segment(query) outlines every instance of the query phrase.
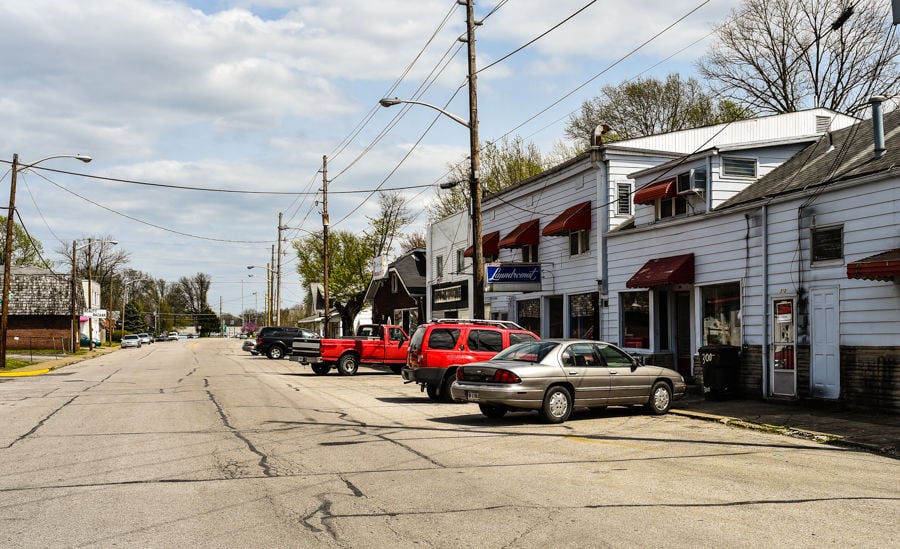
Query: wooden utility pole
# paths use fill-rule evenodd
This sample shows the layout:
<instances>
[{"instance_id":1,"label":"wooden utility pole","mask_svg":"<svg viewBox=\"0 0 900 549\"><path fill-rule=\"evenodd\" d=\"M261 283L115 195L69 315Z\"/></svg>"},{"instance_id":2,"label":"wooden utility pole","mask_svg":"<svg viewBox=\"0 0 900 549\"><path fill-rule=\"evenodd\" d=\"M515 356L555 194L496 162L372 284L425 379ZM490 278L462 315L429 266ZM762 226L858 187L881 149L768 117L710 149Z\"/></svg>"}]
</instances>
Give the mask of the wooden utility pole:
<instances>
[{"instance_id":1,"label":"wooden utility pole","mask_svg":"<svg viewBox=\"0 0 900 549\"><path fill-rule=\"evenodd\" d=\"M473 247L473 272L471 296L473 319L483 319L485 315L484 285L484 263L482 233L482 191L480 183L480 152L478 130L475 35L474 0L458 0L458 4L466 4L468 60L469 117L470 143L470 181L471 215Z\"/></svg>"},{"instance_id":2,"label":"wooden utility pole","mask_svg":"<svg viewBox=\"0 0 900 549\"><path fill-rule=\"evenodd\" d=\"M277 237L277 248L276 275L277 279L275 295L276 310L275 315L275 325L281 326L280 317L281 301L280 297L281 285L281 269L282 247L282 234L283 226L282 221L283 217L283 213L279 211Z\"/></svg>"},{"instance_id":3,"label":"wooden utility pole","mask_svg":"<svg viewBox=\"0 0 900 549\"><path fill-rule=\"evenodd\" d=\"M329 238L329 221L327 195L327 188L328 184L327 173L327 155L323 155L323 165L322 169L323 179L323 209L322 213L323 231L323 281L324 315L325 319L322 335L326 338L330 337L330 313L329 290L329 262L328 258L329 250L328 244Z\"/></svg>"}]
</instances>

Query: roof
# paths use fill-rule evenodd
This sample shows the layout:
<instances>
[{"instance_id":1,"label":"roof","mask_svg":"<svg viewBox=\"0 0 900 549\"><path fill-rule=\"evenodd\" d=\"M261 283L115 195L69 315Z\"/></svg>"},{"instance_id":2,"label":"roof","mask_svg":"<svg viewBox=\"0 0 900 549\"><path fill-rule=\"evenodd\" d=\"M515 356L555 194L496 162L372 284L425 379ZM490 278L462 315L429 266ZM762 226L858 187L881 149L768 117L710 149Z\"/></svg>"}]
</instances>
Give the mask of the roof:
<instances>
[{"instance_id":1,"label":"roof","mask_svg":"<svg viewBox=\"0 0 900 549\"><path fill-rule=\"evenodd\" d=\"M827 134L721 205L719 210L760 200L801 191L819 186L871 176L890 177L892 173L896 176L900 161L900 109L884 114L885 152L880 158L875 158L873 124L871 120L862 121L852 126Z\"/></svg>"},{"instance_id":2,"label":"roof","mask_svg":"<svg viewBox=\"0 0 900 549\"><path fill-rule=\"evenodd\" d=\"M72 312L72 282L71 275L58 274L50 270L36 267L21 267L11 266L10 286L11 298L9 304L9 315L62 316L70 316ZM76 287L78 299L78 310L84 307L85 296L80 283ZM3 278L0 272L0 281Z\"/></svg>"}]
</instances>

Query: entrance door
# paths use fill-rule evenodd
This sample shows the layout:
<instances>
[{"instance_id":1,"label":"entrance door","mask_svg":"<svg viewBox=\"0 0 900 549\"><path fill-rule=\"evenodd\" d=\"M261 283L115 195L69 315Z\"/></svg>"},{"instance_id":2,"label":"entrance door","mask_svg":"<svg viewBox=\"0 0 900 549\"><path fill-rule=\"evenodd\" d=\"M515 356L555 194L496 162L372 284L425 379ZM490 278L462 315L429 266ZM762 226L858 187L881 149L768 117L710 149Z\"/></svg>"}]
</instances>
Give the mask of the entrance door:
<instances>
[{"instance_id":1,"label":"entrance door","mask_svg":"<svg viewBox=\"0 0 900 549\"><path fill-rule=\"evenodd\" d=\"M792 297L773 299L772 360L771 365L772 395L796 397L796 360L795 302Z\"/></svg>"},{"instance_id":2,"label":"entrance door","mask_svg":"<svg viewBox=\"0 0 900 549\"><path fill-rule=\"evenodd\" d=\"M813 397L836 399L840 397L840 361L838 316L839 312L838 292L837 288L813 289L810 293L811 367L811 388Z\"/></svg>"}]
</instances>

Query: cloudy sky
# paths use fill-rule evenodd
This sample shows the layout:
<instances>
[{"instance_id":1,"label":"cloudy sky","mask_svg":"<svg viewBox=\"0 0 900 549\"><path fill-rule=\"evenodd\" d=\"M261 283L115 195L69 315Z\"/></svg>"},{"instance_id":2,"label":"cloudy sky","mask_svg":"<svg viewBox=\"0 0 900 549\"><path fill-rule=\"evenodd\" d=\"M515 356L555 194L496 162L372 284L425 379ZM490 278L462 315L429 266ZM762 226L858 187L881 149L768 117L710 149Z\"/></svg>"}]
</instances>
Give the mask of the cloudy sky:
<instances>
[{"instance_id":1,"label":"cloudy sky","mask_svg":"<svg viewBox=\"0 0 900 549\"><path fill-rule=\"evenodd\" d=\"M170 281L202 271L213 278L208 300L214 309L239 315L241 308L264 307L265 269L246 270L247 265L266 265L277 238L278 214L284 212L285 238L298 238L321 227L322 157L328 155L329 209L332 228L363 232L377 205L372 190L402 188L417 218L413 230L422 230L427 220L424 209L449 163L463 160L468 150L467 129L425 107L380 109L377 100L384 96L417 97L467 119L466 51L457 38L465 33L465 8L452 0L77 0L0 0L0 72L3 76L0 97L0 196L7 197L13 153L24 165L51 155L81 153L94 157L89 165L70 159L49 160L40 166L94 177L38 170L19 173L16 207L29 233L42 242L48 259L62 261L57 249L85 237L111 237L130 254L130 267ZM478 72L479 129L482 142L518 134L546 152L563 139L566 118L604 85L616 85L637 76L694 75L694 62L707 50L710 30L738 5L737 0L502 0L476 1ZM303 299L292 253L283 258L282 306L287 307ZM513 56L501 59L575 15Z\"/></svg>"}]
</instances>

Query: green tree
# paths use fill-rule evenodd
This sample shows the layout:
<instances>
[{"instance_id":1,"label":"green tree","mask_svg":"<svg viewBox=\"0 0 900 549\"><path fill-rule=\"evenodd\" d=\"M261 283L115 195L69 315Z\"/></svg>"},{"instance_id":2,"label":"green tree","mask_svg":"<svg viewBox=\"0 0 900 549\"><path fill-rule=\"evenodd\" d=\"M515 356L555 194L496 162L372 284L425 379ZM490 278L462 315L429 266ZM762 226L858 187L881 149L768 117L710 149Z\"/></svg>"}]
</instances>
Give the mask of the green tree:
<instances>
[{"instance_id":1,"label":"green tree","mask_svg":"<svg viewBox=\"0 0 900 549\"><path fill-rule=\"evenodd\" d=\"M596 128L602 123L612 128L611 134L604 137L605 141L615 141L699 127L748 118L754 114L730 102L716 102L711 94L694 77L683 81L679 74L671 74L663 81L653 78L631 80L618 86L603 86L600 95L584 102L578 115L571 115L565 133L580 148L589 147Z\"/></svg>"},{"instance_id":2,"label":"green tree","mask_svg":"<svg viewBox=\"0 0 900 549\"><path fill-rule=\"evenodd\" d=\"M125 307L124 327L125 333L139 333L147 331L142 312L138 306L134 301L130 301Z\"/></svg>"},{"instance_id":3,"label":"green tree","mask_svg":"<svg viewBox=\"0 0 900 549\"><path fill-rule=\"evenodd\" d=\"M539 174L543 171L545 163L540 150L532 143L526 143L520 136L512 138L505 137L498 142L487 142L480 148L481 173L480 178L483 189L486 194L498 192L514 184ZM429 220L433 222L467 209L469 202L469 179L470 165L467 159L462 162L450 165L447 181L456 184L450 188L440 190L436 193L435 198L427 208Z\"/></svg>"},{"instance_id":4,"label":"green tree","mask_svg":"<svg viewBox=\"0 0 900 549\"><path fill-rule=\"evenodd\" d=\"M371 278L370 262L372 250L371 242L363 236L359 236L349 231L334 231L329 233L328 247L329 283L329 305L338 311L342 320L344 335L352 335L353 321L364 305L364 295ZM297 255L297 271L306 286L316 283L322 284L324 280L323 234L321 232L292 243Z\"/></svg>"},{"instance_id":5,"label":"green tree","mask_svg":"<svg viewBox=\"0 0 900 549\"><path fill-rule=\"evenodd\" d=\"M199 334L201 335L213 333L218 333L222 331L222 321L214 311L207 305L199 314L197 317L197 325L199 328Z\"/></svg>"},{"instance_id":6,"label":"green tree","mask_svg":"<svg viewBox=\"0 0 900 549\"><path fill-rule=\"evenodd\" d=\"M718 90L727 97L761 112L784 113L814 107L824 107L840 112L854 112L874 94L894 95L900 82L900 35L891 26L891 2L880 0L746 0L726 21L715 29L716 41L698 64L700 75L717 85Z\"/></svg>"},{"instance_id":7,"label":"green tree","mask_svg":"<svg viewBox=\"0 0 900 549\"><path fill-rule=\"evenodd\" d=\"M18 223L13 223L13 240L11 260L11 266L33 266L45 268L49 268L50 263L42 257L43 251L43 246L41 242L31 237ZM6 242L5 229L0 237L0 246L5 250ZM7 217L0 215L0 222L4 228L7 222ZM5 263L5 254L0 254L0 264Z\"/></svg>"}]
</instances>

